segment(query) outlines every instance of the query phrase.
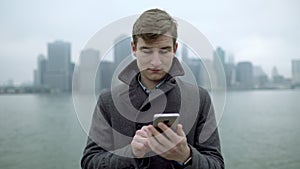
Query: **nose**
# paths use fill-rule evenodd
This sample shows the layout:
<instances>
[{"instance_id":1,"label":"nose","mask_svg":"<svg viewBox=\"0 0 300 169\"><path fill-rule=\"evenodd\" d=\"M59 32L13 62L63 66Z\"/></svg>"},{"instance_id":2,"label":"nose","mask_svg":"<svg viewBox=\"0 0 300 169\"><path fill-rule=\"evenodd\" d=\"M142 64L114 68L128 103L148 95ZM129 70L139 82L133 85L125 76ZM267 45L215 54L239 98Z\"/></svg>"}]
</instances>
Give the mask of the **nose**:
<instances>
[{"instance_id":1,"label":"nose","mask_svg":"<svg viewBox=\"0 0 300 169\"><path fill-rule=\"evenodd\" d=\"M159 66L160 64L161 66L161 61L160 56L158 52L154 52L151 58L151 65L155 67Z\"/></svg>"}]
</instances>

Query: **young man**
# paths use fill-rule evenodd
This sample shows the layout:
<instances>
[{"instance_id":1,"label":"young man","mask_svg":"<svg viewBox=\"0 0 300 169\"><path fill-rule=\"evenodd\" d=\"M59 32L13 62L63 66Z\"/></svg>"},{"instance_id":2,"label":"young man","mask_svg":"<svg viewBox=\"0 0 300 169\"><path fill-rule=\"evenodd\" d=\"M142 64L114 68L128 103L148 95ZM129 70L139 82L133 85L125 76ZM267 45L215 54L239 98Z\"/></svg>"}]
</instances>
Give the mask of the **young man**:
<instances>
[{"instance_id":1,"label":"young man","mask_svg":"<svg viewBox=\"0 0 300 169\"><path fill-rule=\"evenodd\" d=\"M166 12L158 9L152 9L145 12L138 18L133 27L132 44L133 55L137 58L125 68L119 75L119 79L124 83L107 92L101 94L94 112L92 123L87 144L81 162L82 168L87 169L109 168L114 169L130 168L157 169L188 168L195 169L220 169L224 168L223 158L221 154L219 138L214 113L209 95L206 90L182 81L176 77L184 75L184 71L176 57L174 57L177 49L177 25L173 18ZM162 134L152 126L153 115L157 113L168 113L176 112L180 113L180 122L175 131L162 123L157 126L164 132Z\"/></svg>"}]
</instances>

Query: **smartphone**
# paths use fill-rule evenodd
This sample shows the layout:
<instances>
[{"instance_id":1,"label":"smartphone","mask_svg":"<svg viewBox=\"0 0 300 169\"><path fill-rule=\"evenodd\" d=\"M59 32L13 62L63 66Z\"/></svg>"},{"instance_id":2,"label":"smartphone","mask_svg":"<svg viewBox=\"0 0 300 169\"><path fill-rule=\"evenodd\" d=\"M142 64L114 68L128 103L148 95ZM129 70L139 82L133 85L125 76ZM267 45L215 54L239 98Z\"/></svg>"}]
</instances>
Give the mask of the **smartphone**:
<instances>
[{"instance_id":1,"label":"smartphone","mask_svg":"<svg viewBox=\"0 0 300 169\"><path fill-rule=\"evenodd\" d=\"M177 123L178 125L179 115L180 117L179 113L165 113L161 114L155 114L153 117L153 126L160 132L162 132L160 128L158 127L158 123L161 122L165 123L167 126L171 128L175 131L176 131Z\"/></svg>"}]
</instances>

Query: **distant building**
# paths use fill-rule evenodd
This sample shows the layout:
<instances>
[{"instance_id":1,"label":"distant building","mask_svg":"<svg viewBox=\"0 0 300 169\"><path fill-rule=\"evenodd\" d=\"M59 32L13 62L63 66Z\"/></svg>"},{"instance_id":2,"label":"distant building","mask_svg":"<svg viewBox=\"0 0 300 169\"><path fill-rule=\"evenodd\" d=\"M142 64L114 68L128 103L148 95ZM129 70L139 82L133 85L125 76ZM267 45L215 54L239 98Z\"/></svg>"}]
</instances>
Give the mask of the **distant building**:
<instances>
[{"instance_id":1,"label":"distant building","mask_svg":"<svg viewBox=\"0 0 300 169\"><path fill-rule=\"evenodd\" d=\"M38 86L39 85L39 81L38 77L39 79L38 74L38 70L35 69L33 73L34 77L34 83L32 83L36 86Z\"/></svg>"},{"instance_id":2,"label":"distant building","mask_svg":"<svg viewBox=\"0 0 300 169\"><path fill-rule=\"evenodd\" d=\"M197 58L190 58L187 63L189 67L193 73L194 76L196 81L200 86L203 85L203 79L200 79L203 77L202 74L204 71L207 71L203 68L201 60Z\"/></svg>"},{"instance_id":3,"label":"distant building","mask_svg":"<svg viewBox=\"0 0 300 169\"><path fill-rule=\"evenodd\" d=\"M187 46L183 44L181 50L181 55L182 59L184 62L188 62L189 58L189 56L187 55L189 55Z\"/></svg>"},{"instance_id":4,"label":"distant building","mask_svg":"<svg viewBox=\"0 0 300 169\"><path fill-rule=\"evenodd\" d=\"M217 48L214 53L214 60L217 58L219 58L221 63L223 64L221 65L225 65L225 52L221 47L217 47Z\"/></svg>"},{"instance_id":5,"label":"distant building","mask_svg":"<svg viewBox=\"0 0 300 169\"><path fill-rule=\"evenodd\" d=\"M213 69L211 70L215 71L215 74L218 75L225 74L226 72L225 53L225 52L221 47L217 47L213 54ZM214 86L218 88L223 87L225 85L223 79L216 78L218 77L216 76L212 76L210 77L213 83L215 83Z\"/></svg>"},{"instance_id":6,"label":"distant building","mask_svg":"<svg viewBox=\"0 0 300 169\"><path fill-rule=\"evenodd\" d=\"M276 89L285 89L293 87L291 86L292 82L291 84L291 79L288 79L284 77L285 76L279 74L277 68L275 67L273 67L272 72L272 87Z\"/></svg>"},{"instance_id":7,"label":"distant building","mask_svg":"<svg viewBox=\"0 0 300 169\"><path fill-rule=\"evenodd\" d=\"M231 88L235 85L236 81L235 83L236 77L236 66L234 64L230 63L226 63L224 69L225 69L226 83L226 84L228 88Z\"/></svg>"},{"instance_id":8,"label":"distant building","mask_svg":"<svg viewBox=\"0 0 300 169\"><path fill-rule=\"evenodd\" d=\"M130 56L132 52L131 47L131 38L126 36L127 35L121 35L115 40L114 47L114 60L115 68L121 63L123 59L124 59L128 56Z\"/></svg>"},{"instance_id":9,"label":"distant building","mask_svg":"<svg viewBox=\"0 0 300 169\"><path fill-rule=\"evenodd\" d=\"M106 90L111 88L112 82L112 78L114 71L114 64L113 62L105 61L101 61L101 63L100 63L98 71L99 71L100 83L100 89L102 90Z\"/></svg>"},{"instance_id":10,"label":"distant building","mask_svg":"<svg viewBox=\"0 0 300 169\"><path fill-rule=\"evenodd\" d=\"M207 60L203 60L199 58L190 58L189 55L188 49L187 47L183 45L181 49L181 53L182 61L186 63L189 68L192 72L195 79L198 85L204 88L209 89L210 87L210 83L211 83L209 78L207 69L211 68L211 61Z\"/></svg>"},{"instance_id":11,"label":"distant building","mask_svg":"<svg viewBox=\"0 0 300 169\"><path fill-rule=\"evenodd\" d=\"M240 62L237 64L236 71L236 81L238 86L237 87L241 89L253 89L254 85L253 71L253 67L251 62Z\"/></svg>"},{"instance_id":12,"label":"distant building","mask_svg":"<svg viewBox=\"0 0 300 169\"><path fill-rule=\"evenodd\" d=\"M34 85L37 86L41 86L45 85L45 76L47 68L47 61L44 55L40 54L38 57L37 64L37 68L34 72Z\"/></svg>"},{"instance_id":13,"label":"distant building","mask_svg":"<svg viewBox=\"0 0 300 169\"><path fill-rule=\"evenodd\" d=\"M268 88L268 82L269 82L267 74L264 72L261 66L253 66L253 72L254 80L254 84L255 88Z\"/></svg>"},{"instance_id":14,"label":"distant building","mask_svg":"<svg viewBox=\"0 0 300 169\"><path fill-rule=\"evenodd\" d=\"M277 67L273 67L272 72L272 80L274 84L276 84L283 83L285 79L284 78L283 76L278 73Z\"/></svg>"},{"instance_id":15,"label":"distant building","mask_svg":"<svg viewBox=\"0 0 300 169\"><path fill-rule=\"evenodd\" d=\"M100 90L109 89L111 88L112 82L113 77L112 77L117 69L122 69L121 67L119 68L118 67L123 60L129 56L132 56L131 43L131 37L125 35L121 35L114 41L114 45L113 52L114 50L113 57L113 62L102 60L99 66L98 73L99 73L100 81Z\"/></svg>"},{"instance_id":16,"label":"distant building","mask_svg":"<svg viewBox=\"0 0 300 169\"><path fill-rule=\"evenodd\" d=\"M73 76L75 68L75 63L71 62L69 72L70 72L69 79L69 86L70 92L72 90L73 80Z\"/></svg>"},{"instance_id":17,"label":"distant building","mask_svg":"<svg viewBox=\"0 0 300 169\"><path fill-rule=\"evenodd\" d=\"M45 86L46 86L55 91L62 92L70 91L71 89L71 83L70 79L71 74L70 70L71 64L71 44L67 42L60 41L56 41L52 43L48 43L48 56L47 67L45 75Z\"/></svg>"},{"instance_id":18,"label":"distant building","mask_svg":"<svg viewBox=\"0 0 300 169\"><path fill-rule=\"evenodd\" d=\"M200 80L199 85L204 88L210 90L212 86L212 84L210 84L217 81L217 77L215 76L210 75L208 74L208 70L213 70L213 62L211 60L207 59L201 59L201 64L200 64L201 66L199 67L200 71L200 78L199 78Z\"/></svg>"},{"instance_id":19,"label":"distant building","mask_svg":"<svg viewBox=\"0 0 300 169\"><path fill-rule=\"evenodd\" d=\"M292 60L292 84L298 86L300 86L300 59L298 60Z\"/></svg>"},{"instance_id":20,"label":"distant building","mask_svg":"<svg viewBox=\"0 0 300 169\"><path fill-rule=\"evenodd\" d=\"M100 90L100 82L99 77L96 70L100 60L99 61L100 53L98 50L90 49L85 49L87 50L82 51L80 55L79 75L79 89L81 93L88 93L95 92L95 90L98 91Z\"/></svg>"}]
</instances>

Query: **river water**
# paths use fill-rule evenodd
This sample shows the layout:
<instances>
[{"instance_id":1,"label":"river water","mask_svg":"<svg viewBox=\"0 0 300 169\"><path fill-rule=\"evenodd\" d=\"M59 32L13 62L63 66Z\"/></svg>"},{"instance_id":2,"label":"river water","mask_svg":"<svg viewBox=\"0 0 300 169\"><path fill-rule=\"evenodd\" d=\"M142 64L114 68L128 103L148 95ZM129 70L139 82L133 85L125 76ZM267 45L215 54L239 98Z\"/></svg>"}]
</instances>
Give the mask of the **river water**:
<instances>
[{"instance_id":1,"label":"river water","mask_svg":"<svg viewBox=\"0 0 300 169\"><path fill-rule=\"evenodd\" d=\"M266 91L232 91L227 93L225 110L219 125L222 147L222 152L224 156L227 169L300 169L300 90L268 90ZM0 169L80 169L80 159L87 137L79 122L75 113L71 94L46 94L42 95L0 95Z\"/></svg>"}]
</instances>

